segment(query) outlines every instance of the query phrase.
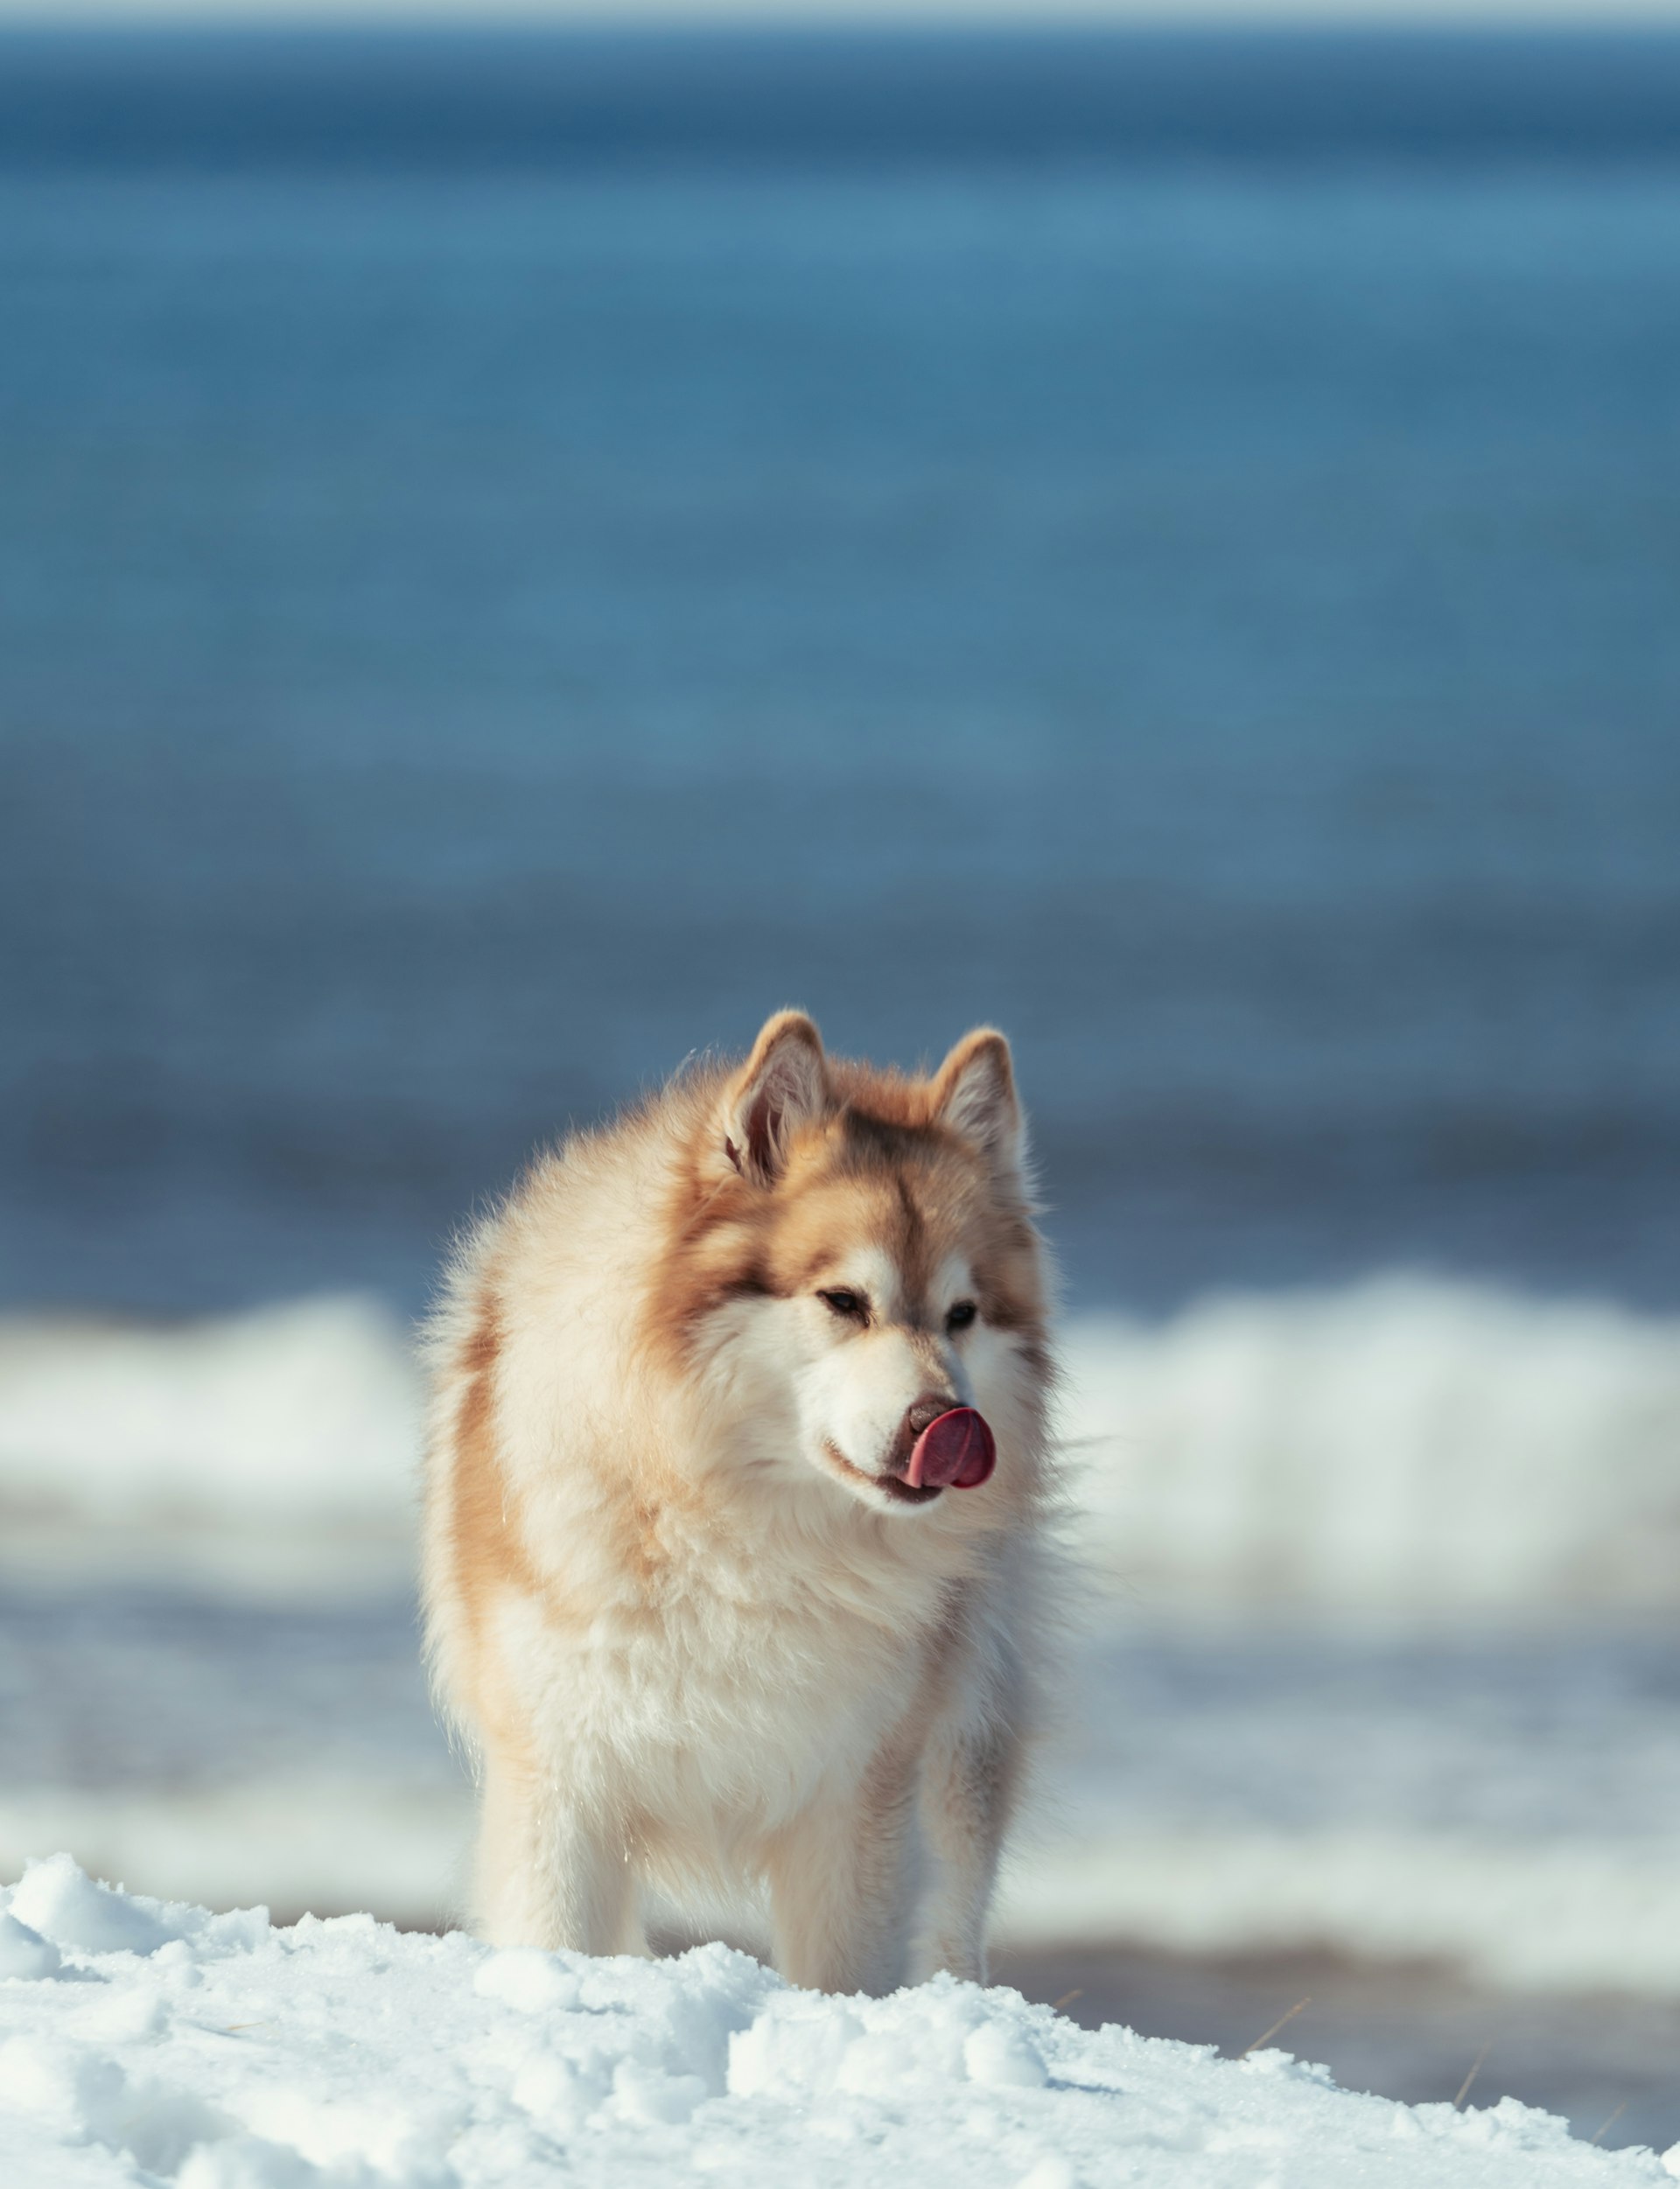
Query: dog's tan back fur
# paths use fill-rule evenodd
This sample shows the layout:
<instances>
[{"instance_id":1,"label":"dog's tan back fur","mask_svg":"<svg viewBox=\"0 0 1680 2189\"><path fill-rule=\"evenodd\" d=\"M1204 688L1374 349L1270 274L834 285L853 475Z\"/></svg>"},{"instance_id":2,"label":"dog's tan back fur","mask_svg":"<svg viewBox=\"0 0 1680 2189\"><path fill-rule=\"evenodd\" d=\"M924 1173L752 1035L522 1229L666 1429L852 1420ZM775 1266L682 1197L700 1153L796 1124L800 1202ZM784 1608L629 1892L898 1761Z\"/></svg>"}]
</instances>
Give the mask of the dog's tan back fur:
<instances>
[{"instance_id":1,"label":"dog's tan back fur","mask_svg":"<svg viewBox=\"0 0 1680 2189\"><path fill-rule=\"evenodd\" d=\"M480 1760L483 1797L474 1914L495 1940L614 1951L639 1941L638 1885L768 1882L781 1966L795 1980L830 1988L887 1988L912 1968L983 1973L984 1912L1032 1715L1046 1473L1045 1412L1050 1374L1044 1263L1022 1179L1012 1073L1001 1036L973 1034L927 1080L828 1060L808 1020L786 1013L769 1022L746 1064L693 1068L640 1108L543 1159L458 1255L433 1322L424 1584L429 1647L440 1698ZM891 1431L916 1387L980 1409L997 1436L998 1471L984 1486L910 1496Z\"/></svg>"}]
</instances>

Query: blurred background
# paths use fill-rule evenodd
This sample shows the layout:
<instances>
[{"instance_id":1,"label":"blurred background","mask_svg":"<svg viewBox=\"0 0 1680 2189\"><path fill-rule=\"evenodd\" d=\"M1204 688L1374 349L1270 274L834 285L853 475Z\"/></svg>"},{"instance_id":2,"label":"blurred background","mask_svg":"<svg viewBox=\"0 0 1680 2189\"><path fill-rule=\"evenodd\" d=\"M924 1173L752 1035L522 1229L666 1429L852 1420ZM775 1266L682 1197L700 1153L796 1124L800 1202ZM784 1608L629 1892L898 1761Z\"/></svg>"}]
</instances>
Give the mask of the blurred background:
<instances>
[{"instance_id":1,"label":"blurred background","mask_svg":"<svg viewBox=\"0 0 1680 2189\"><path fill-rule=\"evenodd\" d=\"M1640 26L1411 22L751 24L244 21L0 27L0 1876L57 1847L141 1891L440 1922L456 1903L469 1796L427 1712L413 1631L411 1328L455 1225L550 1137L800 1002L837 1049L912 1063L987 1018L1014 1039L1069 1307L1068 1432L1089 1564L1062 1733L1005 1896L1001 1974L1077 2014L1239 2049L1308 1994L1283 2043L1399 2097L1522 2095L1614 2144L1680 2138L1680 41L1660 7Z\"/></svg>"}]
</instances>

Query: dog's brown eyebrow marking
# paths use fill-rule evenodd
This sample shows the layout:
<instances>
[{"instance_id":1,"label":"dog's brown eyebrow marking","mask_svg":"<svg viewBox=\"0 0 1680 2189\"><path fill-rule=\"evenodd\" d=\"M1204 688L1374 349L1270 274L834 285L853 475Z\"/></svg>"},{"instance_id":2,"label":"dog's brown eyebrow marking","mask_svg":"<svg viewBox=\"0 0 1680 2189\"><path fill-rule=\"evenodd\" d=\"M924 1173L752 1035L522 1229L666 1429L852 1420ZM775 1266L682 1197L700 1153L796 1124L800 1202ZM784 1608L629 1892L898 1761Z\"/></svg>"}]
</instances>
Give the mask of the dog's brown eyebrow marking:
<instances>
[{"instance_id":1,"label":"dog's brown eyebrow marking","mask_svg":"<svg viewBox=\"0 0 1680 2189\"><path fill-rule=\"evenodd\" d=\"M735 1301L782 1297L762 1263L756 1260L738 1271L721 1275L696 1292L679 1325L684 1343L692 1339L708 1316Z\"/></svg>"}]
</instances>

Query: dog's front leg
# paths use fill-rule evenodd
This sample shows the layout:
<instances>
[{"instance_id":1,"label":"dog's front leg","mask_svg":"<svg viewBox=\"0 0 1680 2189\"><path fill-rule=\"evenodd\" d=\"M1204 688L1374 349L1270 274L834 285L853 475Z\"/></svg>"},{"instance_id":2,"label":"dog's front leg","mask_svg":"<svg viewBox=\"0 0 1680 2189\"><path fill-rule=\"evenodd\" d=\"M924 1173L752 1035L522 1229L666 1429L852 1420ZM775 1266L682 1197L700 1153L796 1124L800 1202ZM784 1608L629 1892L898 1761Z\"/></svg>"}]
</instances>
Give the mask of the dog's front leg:
<instances>
[{"instance_id":1,"label":"dog's front leg","mask_svg":"<svg viewBox=\"0 0 1680 2189\"><path fill-rule=\"evenodd\" d=\"M480 1935L495 1946L526 1945L601 1955L642 1950L634 1867L621 1834L614 1835L559 1788L519 1761L491 1751L485 1755L473 1885L473 1924Z\"/></svg>"},{"instance_id":2,"label":"dog's front leg","mask_svg":"<svg viewBox=\"0 0 1680 2189\"><path fill-rule=\"evenodd\" d=\"M986 1925L1004 1833L1011 1818L1021 1773L1021 1736L1006 1720L991 1715L982 1720L951 1723L935 1729L923 1763L920 1815L935 1873L914 1962L917 1980L941 1970L975 1983L987 1982Z\"/></svg>"},{"instance_id":3,"label":"dog's front leg","mask_svg":"<svg viewBox=\"0 0 1680 2189\"><path fill-rule=\"evenodd\" d=\"M859 1787L825 1789L806 1811L776 1836L768 1864L777 1969L789 1981L806 1989L883 1996L902 1984L914 1889L914 1785L910 1759L895 1756L878 1760Z\"/></svg>"}]
</instances>

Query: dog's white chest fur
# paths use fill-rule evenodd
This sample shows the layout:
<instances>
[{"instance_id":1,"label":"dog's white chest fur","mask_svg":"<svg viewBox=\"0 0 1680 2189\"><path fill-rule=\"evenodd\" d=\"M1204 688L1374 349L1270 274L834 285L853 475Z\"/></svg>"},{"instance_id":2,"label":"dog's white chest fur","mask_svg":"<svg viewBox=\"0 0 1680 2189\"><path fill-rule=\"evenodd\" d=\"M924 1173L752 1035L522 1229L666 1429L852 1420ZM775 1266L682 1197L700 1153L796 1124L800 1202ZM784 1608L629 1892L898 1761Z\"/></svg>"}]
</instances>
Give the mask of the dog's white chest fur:
<instances>
[{"instance_id":1,"label":"dog's white chest fur","mask_svg":"<svg viewBox=\"0 0 1680 2189\"><path fill-rule=\"evenodd\" d=\"M605 1617L585 1635L556 1634L537 1602L510 1589L496 1605L494 1644L553 1774L592 1778L633 1829L668 1836L704 1822L707 1839L726 1845L780 1829L829 1783L855 1781L888 1729L909 1710L937 1644L935 1637L892 1638L830 1609L789 1612L704 1597L666 1604L656 1619Z\"/></svg>"}]
</instances>

